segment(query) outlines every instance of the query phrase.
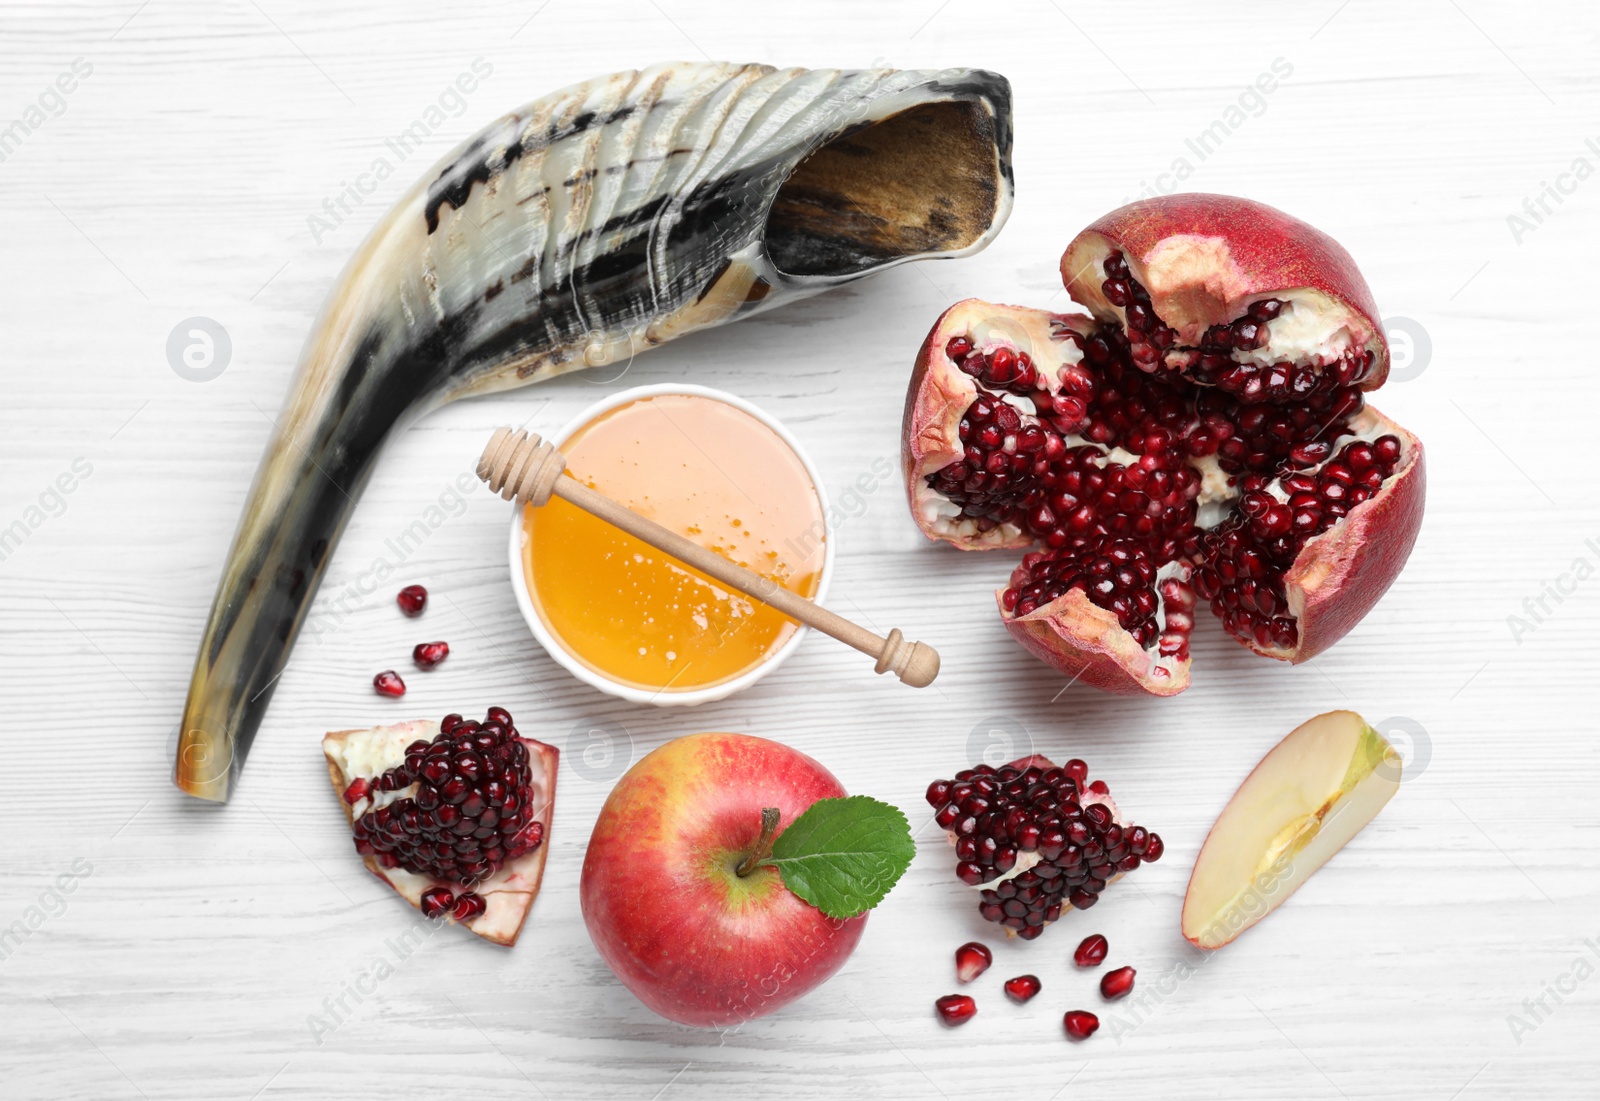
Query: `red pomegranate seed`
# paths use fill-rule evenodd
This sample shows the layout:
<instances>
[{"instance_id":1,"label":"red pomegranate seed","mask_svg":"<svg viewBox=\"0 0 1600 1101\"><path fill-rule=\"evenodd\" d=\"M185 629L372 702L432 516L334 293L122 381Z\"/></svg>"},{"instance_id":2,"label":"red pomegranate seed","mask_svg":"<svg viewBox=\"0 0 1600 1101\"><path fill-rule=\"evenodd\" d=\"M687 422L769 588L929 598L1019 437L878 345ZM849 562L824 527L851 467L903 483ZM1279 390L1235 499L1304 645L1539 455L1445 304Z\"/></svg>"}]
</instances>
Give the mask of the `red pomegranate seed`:
<instances>
[{"instance_id":1,"label":"red pomegranate seed","mask_svg":"<svg viewBox=\"0 0 1600 1101\"><path fill-rule=\"evenodd\" d=\"M974 999L966 995L955 994L942 997L936 1000L935 1007L939 1016L946 1025L953 1026L964 1024L976 1014L976 1005Z\"/></svg>"},{"instance_id":2,"label":"red pomegranate seed","mask_svg":"<svg viewBox=\"0 0 1600 1101\"><path fill-rule=\"evenodd\" d=\"M440 641L419 644L413 648L413 660L416 666L421 669L432 669L444 660L449 654L449 646L447 642Z\"/></svg>"},{"instance_id":3,"label":"red pomegranate seed","mask_svg":"<svg viewBox=\"0 0 1600 1101\"><path fill-rule=\"evenodd\" d=\"M1077 948L1074 954L1074 963L1081 968L1095 967L1104 962L1108 952L1108 941L1103 935L1095 934L1085 938Z\"/></svg>"},{"instance_id":4,"label":"red pomegranate seed","mask_svg":"<svg viewBox=\"0 0 1600 1101\"><path fill-rule=\"evenodd\" d=\"M457 922L466 922L484 913L487 908L486 902L481 896L469 891L460 895L457 899L452 915Z\"/></svg>"},{"instance_id":5,"label":"red pomegranate seed","mask_svg":"<svg viewBox=\"0 0 1600 1101\"><path fill-rule=\"evenodd\" d=\"M422 893L420 897L420 910L426 918L435 918L450 911L454 904L454 895L448 887L434 887Z\"/></svg>"},{"instance_id":6,"label":"red pomegranate seed","mask_svg":"<svg viewBox=\"0 0 1600 1101\"><path fill-rule=\"evenodd\" d=\"M1101 978L1100 989L1103 997L1109 1000L1117 999L1126 995L1133 987L1136 973L1135 969L1129 966L1125 966L1107 973Z\"/></svg>"},{"instance_id":7,"label":"red pomegranate seed","mask_svg":"<svg viewBox=\"0 0 1600 1101\"><path fill-rule=\"evenodd\" d=\"M378 694L397 698L404 695L406 687L402 679L393 670L378 673L373 680L373 687Z\"/></svg>"},{"instance_id":8,"label":"red pomegranate seed","mask_svg":"<svg viewBox=\"0 0 1600 1101\"><path fill-rule=\"evenodd\" d=\"M357 778L348 785L343 794L343 798L346 803L352 805L362 798L367 796L370 788L368 779Z\"/></svg>"},{"instance_id":9,"label":"red pomegranate seed","mask_svg":"<svg viewBox=\"0 0 1600 1101\"><path fill-rule=\"evenodd\" d=\"M958 981L964 984L970 982L989 968L992 963L992 954L986 946L976 942L969 942L959 947L955 953L956 970Z\"/></svg>"},{"instance_id":10,"label":"red pomegranate seed","mask_svg":"<svg viewBox=\"0 0 1600 1101\"><path fill-rule=\"evenodd\" d=\"M1035 975L1027 974L1007 980L1004 984L1005 993L1014 1001L1020 1004L1028 1001L1039 993L1042 987L1040 980Z\"/></svg>"},{"instance_id":11,"label":"red pomegranate seed","mask_svg":"<svg viewBox=\"0 0 1600 1101\"><path fill-rule=\"evenodd\" d=\"M413 584L401 589L397 595L397 603L403 613L409 617L414 617L419 615L424 611L428 597L427 590L421 585Z\"/></svg>"},{"instance_id":12,"label":"red pomegranate seed","mask_svg":"<svg viewBox=\"0 0 1600 1101\"><path fill-rule=\"evenodd\" d=\"M1066 1013L1063 1020L1065 1031L1072 1040L1082 1040L1087 1038L1100 1028L1099 1018L1093 1013L1082 1010L1073 1010Z\"/></svg>"}]
</instances>

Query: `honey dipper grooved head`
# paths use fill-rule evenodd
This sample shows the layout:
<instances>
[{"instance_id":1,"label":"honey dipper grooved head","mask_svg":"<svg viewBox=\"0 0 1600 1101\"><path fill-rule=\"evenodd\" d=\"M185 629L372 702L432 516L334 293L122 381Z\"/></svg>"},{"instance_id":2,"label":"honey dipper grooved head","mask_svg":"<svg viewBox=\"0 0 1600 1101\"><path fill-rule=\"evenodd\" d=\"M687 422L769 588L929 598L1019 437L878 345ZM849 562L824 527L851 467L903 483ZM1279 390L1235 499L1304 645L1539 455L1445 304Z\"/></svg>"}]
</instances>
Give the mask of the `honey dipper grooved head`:
<instances>
[{"instance_id":1,"label":"honey dipper grooved head","mask_svg":"<svg viewBox=\"0 0 1600 1101\"><path fill-rule=\"evenodd\" d=\"M502 427L496 430L481 456L477 468L477 475L506 500L517 500L539 506L548 502L557 480L565 468L565 458L537 435Z\"/></svg>"}]
</instances>

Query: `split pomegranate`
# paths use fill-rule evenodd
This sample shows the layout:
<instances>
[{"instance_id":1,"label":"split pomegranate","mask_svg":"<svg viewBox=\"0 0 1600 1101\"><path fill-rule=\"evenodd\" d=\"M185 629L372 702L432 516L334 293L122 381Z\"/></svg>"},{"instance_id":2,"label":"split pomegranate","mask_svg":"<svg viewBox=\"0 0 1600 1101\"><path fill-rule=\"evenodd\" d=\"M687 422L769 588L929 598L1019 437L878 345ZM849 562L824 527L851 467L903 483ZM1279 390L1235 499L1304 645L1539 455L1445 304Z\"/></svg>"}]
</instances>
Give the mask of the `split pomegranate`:
<instances>
[{"instance_id":1,"label":"split pomegranate","mask_svg":"<svg viewBox=\"0 0 1600 1101\"><path fill-rule=\"evenodd\" d=\"M432 669L443 661L449 654L449 646L447 642L440 641L436 642L418 644L413 651L413 662L420 669Z\"/></svg>"},{"instance_id":2,"label":"split pomegranate","mask_svg":"<svg viewBox=\"0 0 1600 1101\"><path fill-rule=\"evenodd\" d=\"M412 584L401 589L397 595L397 603L402 613L409 617L416 617L424 611L428 596L427 590L421 584Z\"/></svg>"},{"instance_id":3,"label":"split pomegranate","mask_svg":"<svg viewBox=\"0 0 1600 1101\"><path fill-rule=\"evenodd\" d=\"M446 914L478 934L502 944L513 944L540 884L552 811L558 754L555 748L520 735L508 711L492 706L480 723L452 713L438 723L420 721L326 735L323 746L330 774L350 822L354 847L370 869L430 918Z\"/></svg>"},{"instance_id":4,"label":"split pomegranate","mask_svg":"<svg viewBox=\"0 0 1600 1101\"><path fill-rule=\"evenodd\" d=\"M992 963L992 954L986 946L976 942L970 942L958 948L955 954L956 969L958 981L964 984L970 982L989 968Z\"/></svg>"},{"instance_id":5,"label":"split pomegranate","mask_svg":"<svg viewBox=\"0 0 1600 1101\"><path fill-rule=\"evenodd\" d=\"M1063 1020L1064 1027L1068 1036L1075 1040L1084 1040L1100 1028L1099 1018L1091 1012L1080 1010L1073 1010L1066 1013Z\"/></svg>"},{"instance_id":6,"label":"split pomegranate","mask_svg":"<svg viewBox=\"0 0 1600 1101\"><path fill-rule=\"evenodd\" d=\"M1104 974L1100 983L1100 990L1103 997L1109 1000L1121 998L1132 990L1136 973L1135 968L1125 966Z\"/></svg>"},{"instance_id":7,"label":"split pomegranate","mask_svg":"<svg viewBox=\"0 0 1600 1101\"><path fill-rule=\"evenodd\" d=\"M965 995L947 995L936 1000L935 1004L936 1012L944 1023L951 1026L964 1024L976 1014L976 1004L972 997Z\"/></svg>"},{"instance_id":8,"label":"split pomegranate","mask_svg":"<svg viewBox=\"0 0 1600 1101\"><path fill-rule=\"evenodd\" d=\"M391 670L381 672L374 677L373 682L374 689L378 694L396 698L403 696L406 690L405 684L396 672Z\"/></svg>"},{"instance_id":9,"label":"split pomegranate","mask_svg":"<svg viewBox=\"0 0 1600 1101\"><path fill-rule=\"evenodd\" d=\"M1421 443L1364 402L1388 375L1389 351L1369 288L1344 248L1312 227L1257 202L1215 195L1179 195L1133 203L1097 221L1073 240L1060 262L1066 287L1093 315L1061 314L971 300L954 304L936 323L917 359L903 421L904 467L914 519L926 536L966 549L1028 549L997 601L1006 628L1032 653L1075 678L1110 691L1174 695L1189 683L1189 646L1196 604L1204 602L1234 638L1262 655L1300 663L1320 653L1359 623L1403 567L1420 525L1425 484Z\"/></svg>"},{"instance_id":10,"label":"split pomegranate","mask_svg":"<svg viewBox=\"0 0 1600 1101\"><path fill-rule=\"evenodd\" d=\"M1007 980L1003 985L1004 990L1008 997L1019 1004L1029 1001L1041 991L1042 985L1037 976L1026 974Z\"/></svg>"},{"instance_id":11,"label":"split pomegranate","mask_svg":"<svg viewBox=\"0 0 1600 1101\"><path fill-rule=\"evenodd\" d=\"M1108 943L1106 938L1098 933L1084 939L1074 953L1074 963L1081 968L1088 968L1097 966L1105 960L1108 952ZM1146 854L1148 858L1148 844Z\"/></svg>"},{"instance_id":12,"label":"split pomegranate","mask_svg":"<svg viewBox=\"0 0 1600 1101\"><path fill-rule=\"evenodd\" d=\"M1003 924L1010 934L1033 940L1067 908L1088 909L1113 879L1159 857L1163 849L1159 837L1143 827L1122 821L1104 781L1088 781L1086 763L1076 758L1059 767L1042 756L1031 756L996 769L984 763L929 785L925 798L935 809L935 823L947 831L955 847L957 878L980 891L979 911L986 920Z\"/></svg>"}]
</instances>

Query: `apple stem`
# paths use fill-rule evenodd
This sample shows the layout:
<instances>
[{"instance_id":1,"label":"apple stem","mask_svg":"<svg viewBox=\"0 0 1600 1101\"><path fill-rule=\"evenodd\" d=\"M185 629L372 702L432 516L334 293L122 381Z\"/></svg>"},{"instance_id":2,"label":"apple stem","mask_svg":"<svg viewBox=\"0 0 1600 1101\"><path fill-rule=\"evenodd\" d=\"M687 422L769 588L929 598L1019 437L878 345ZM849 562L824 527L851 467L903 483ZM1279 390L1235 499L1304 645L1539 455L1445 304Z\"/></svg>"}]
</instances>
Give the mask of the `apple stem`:
<instances>
[{"instance_id":1,"label":"apple stem","mask_svg":"<svg viewBox=\"0 0 1600 1101\"><path fill-rule=\"evenodd\" d=\"M736 868L736 874L740 877L745 877L755 870L771 853L773 840L780 818L780 810L771 807L762 809L762 827L755 848Z\"/></svg>"}]
</instances>

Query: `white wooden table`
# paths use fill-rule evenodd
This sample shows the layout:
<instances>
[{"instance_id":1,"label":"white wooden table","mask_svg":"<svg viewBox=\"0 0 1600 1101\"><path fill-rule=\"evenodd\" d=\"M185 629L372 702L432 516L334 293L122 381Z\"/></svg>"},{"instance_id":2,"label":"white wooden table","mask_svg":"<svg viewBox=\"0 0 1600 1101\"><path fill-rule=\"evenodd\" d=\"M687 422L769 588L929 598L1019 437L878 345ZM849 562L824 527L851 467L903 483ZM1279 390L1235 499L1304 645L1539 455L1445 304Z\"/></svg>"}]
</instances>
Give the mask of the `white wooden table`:
<instances>
[{"instance_id":1,"label":"white wooden table","mask_svg":"<svg viewBox=\"0 0 1600 1101\"><path fill-rule=\"evenodd\" d=\"M0 564L1 924L37 924L0 959L0 1094L7 1098L576 1097L1478 1098L1595 1096L1600 1016L1600 820L1592 677L1600 556L1591 339L1600 155L1593 5L1317 3L1198 14L1189 3L692 4L685 0L428 3L134 0L100 4L8 1L0 12L0 124L33 117L1 161L0 525L29 524ZM736 391L782 418L805 442L845 510L834 589L839 610L939 645L947 671L923 694L864 674L860 657L819 637L755 691L690 713L622 705L575 683L535 646L512 604L505 566L506 506L478 487L402 566L436 595L424 627L396 616L386 589L292 656L234 802L221 809L182 799L168 781L171 745L201 628L241 503L309 324L338 268L390 201L441 153L504 110L579 78L675 56L815 65L990 66L1015 84L1017 207L1008 229L977 259L910 268L643 356L623 379L577 376L432 415L390 446L333 561L318 612L466 469L492 425L556 426L596 396L625 385L686 379ZM1060 305L1056 257L1077 227L1128 198L1177 187L1242 193L1288 209L1338 236L1360 261L1392 326L1426 345L1377 400L1430 448L1429 514L1410 565L1374 613L1334 651L1298 669L1255 660L1208 623L1199 629L1194 689L1174 700L1122 700L1074 688L1009 642L990 605L1010 559L940 552L915 534L896 483L841 502L841 488L894 453L909 359L941 306L963 296ZM1132 812L1164 834L1169 854L1036 943L1002 944L978 918L934 828L844 971L801 1004L724 1036L659 1021L614 981L588 941L575 893L584 840L621 767L676 734L730 728L781 739L823 760L847 785L919 812L925 783L997 748L1086 757ZM545 889L519 947L508 952L447 929L401 962L389 944L415 916L357 865L317 749L321 731L493 703L566 750ZM1202 963L1176 932L1186 873L1211 819L1255 759L1302 718L1339 706L1385 721L1413 758L1405 787L1383 815L1264 926ZM1085 932L1102 931L1156 999L1111 1010L1092 1042L1066 1043L1059 1013L1099 999L1067 954ZM493 71L371 195L313 230L338 196L479 57ZM976 934L998 945L976 1020L955 1033L936 1025L930 1002L953 988L949 952ZM169 332L194 315L216 320L232 341L228 369L206 384L179 379L164 351ZM452 659L396 705L372 695L371 673L401 662L420 632L452 642ZM1191 146L1278 59L1293 70L1201 159ZM1046 992L1023 1010L1003 1002L998 981L1029 969ZM372 988L319 1037L346 985Z\"/></svg>"}]
</instances>

